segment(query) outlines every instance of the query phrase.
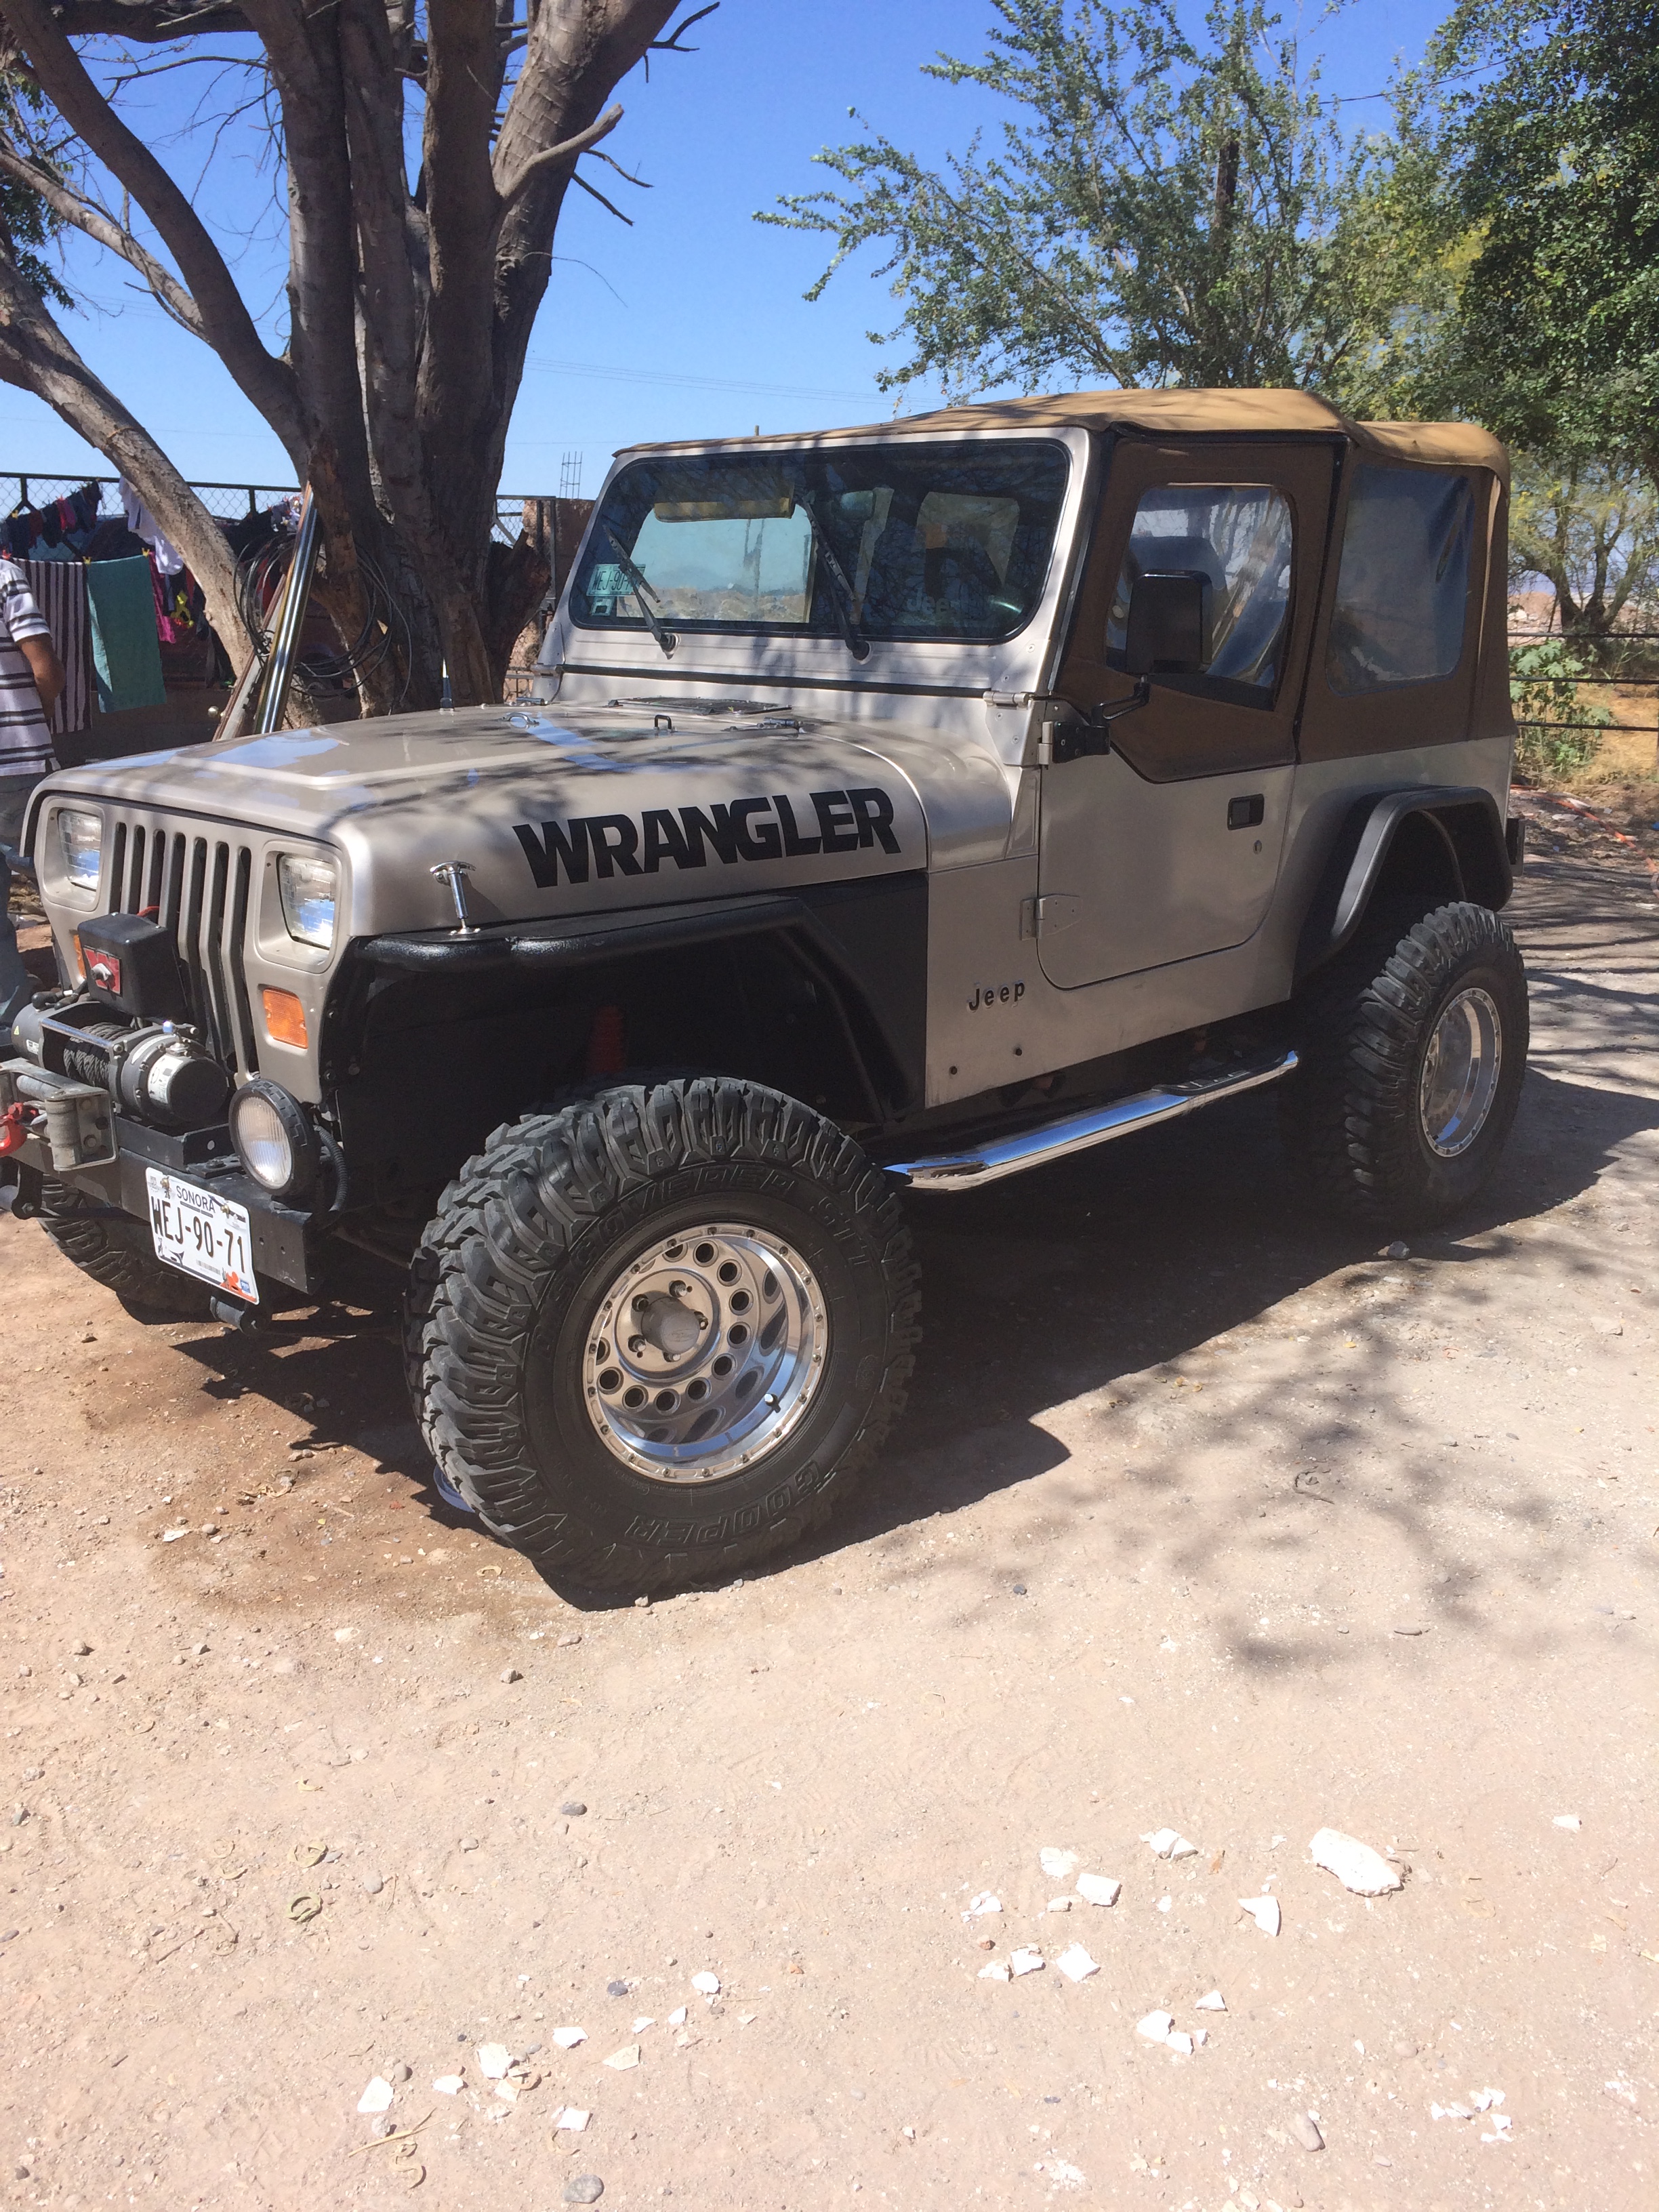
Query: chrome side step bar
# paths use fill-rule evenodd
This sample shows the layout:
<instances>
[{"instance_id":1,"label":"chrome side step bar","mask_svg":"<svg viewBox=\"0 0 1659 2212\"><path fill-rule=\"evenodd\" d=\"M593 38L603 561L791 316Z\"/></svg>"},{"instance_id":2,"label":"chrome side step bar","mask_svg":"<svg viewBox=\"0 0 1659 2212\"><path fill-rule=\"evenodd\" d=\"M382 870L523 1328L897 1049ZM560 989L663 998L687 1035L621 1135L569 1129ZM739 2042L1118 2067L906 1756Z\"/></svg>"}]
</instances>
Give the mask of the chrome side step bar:
<instances>
[{"instance_id":1,"label":"chrome side step bar","mask_svg":"<svg viewBox=\"0 0 1659 2212\"><path fill-rule=\"evenodd\" d=\"M1127 1097L959 1154L933 1156L888 1165L885 1171L915 1189L951 1191L970 1189L1068 1156L1139 1129L1179 1118L1215 1102L1270 1084L1292 1073L1298 1064L1297 1054L1288 1049L1271 1060L1212 1080L1173 1085Z\"/></svg>"}]
</instances>

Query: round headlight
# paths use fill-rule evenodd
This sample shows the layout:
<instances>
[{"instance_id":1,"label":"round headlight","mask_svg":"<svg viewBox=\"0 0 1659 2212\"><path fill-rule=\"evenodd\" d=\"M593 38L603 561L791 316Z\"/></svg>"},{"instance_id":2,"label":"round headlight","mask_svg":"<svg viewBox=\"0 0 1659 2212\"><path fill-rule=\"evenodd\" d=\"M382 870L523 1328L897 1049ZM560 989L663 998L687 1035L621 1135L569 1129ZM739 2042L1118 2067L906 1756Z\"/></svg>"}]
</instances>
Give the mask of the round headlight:
<instances>
[{"instance_id":1,"label":"round headlight","mask_svg":"<svg viewBox=\"0 0 1659 2212\"><path fill-rule=\"evenodd\" d=\"M298 1198L308 1193L316 1177L319 1146L313 1127L299 1102L279 1085L257 1077L237 1091L228 1108L228 1127L233 1146L250 1177L276 1198Z\"/></svg>"}]
</instances>

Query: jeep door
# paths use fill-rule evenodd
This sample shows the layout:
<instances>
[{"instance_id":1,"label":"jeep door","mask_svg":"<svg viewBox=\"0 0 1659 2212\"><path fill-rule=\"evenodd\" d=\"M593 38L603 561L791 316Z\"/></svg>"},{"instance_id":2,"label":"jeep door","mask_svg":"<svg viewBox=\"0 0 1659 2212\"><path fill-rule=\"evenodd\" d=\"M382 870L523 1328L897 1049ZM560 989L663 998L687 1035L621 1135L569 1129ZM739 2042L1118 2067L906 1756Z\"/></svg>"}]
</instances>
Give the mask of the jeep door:
<instances>
[{"instance_id":1,"label":"jeep door","mask_svg":"<svg viewBox=\"0 0 1659 2212\"><path fill-rule=\"evenodd\" d=\"M1037 953L1045 975L1060 988L1080 986L1232 947L1250 937L1265 918L1273 893L1293 776L1296 717L1326 545L1337 441L1150 441L1124 436L1115 443L1057 693L1081 713L1131 696L1125 649L1129 600L1139 576L1174 573L1203 577L1206 616L1201 661L1194 673L1153 675L1147 704L1112 724L1109 746L1042 769Z\"/></svg>"}]
</instances>

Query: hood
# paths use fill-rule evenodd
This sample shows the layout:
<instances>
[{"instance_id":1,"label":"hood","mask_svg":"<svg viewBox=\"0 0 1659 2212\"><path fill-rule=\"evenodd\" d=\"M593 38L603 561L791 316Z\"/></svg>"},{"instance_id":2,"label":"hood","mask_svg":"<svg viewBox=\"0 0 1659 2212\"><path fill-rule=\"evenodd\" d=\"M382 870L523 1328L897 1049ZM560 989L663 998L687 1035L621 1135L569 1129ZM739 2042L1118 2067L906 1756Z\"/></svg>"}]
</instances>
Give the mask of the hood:
<instances>
[{"instance_id":1,"label":"hood","mask_svg":"<svg viewBox=\"0 0 1659 2212\"><path fill-rule=\"evenodd\" d=\"M927 731L892 732L749 708L649 699L590 708L492 708L387 718L173 750L56 774L42 788L133 810L240 825L273 839L325 843L346 859L347 936L453 925L450 893L430 872L443 862L465 862L469 913L477 923L592 911L925 868L940 841L959 860L999 857L1006 846L1010 806L1008 775L990 749Z\"/></svg>"}]
</instances>

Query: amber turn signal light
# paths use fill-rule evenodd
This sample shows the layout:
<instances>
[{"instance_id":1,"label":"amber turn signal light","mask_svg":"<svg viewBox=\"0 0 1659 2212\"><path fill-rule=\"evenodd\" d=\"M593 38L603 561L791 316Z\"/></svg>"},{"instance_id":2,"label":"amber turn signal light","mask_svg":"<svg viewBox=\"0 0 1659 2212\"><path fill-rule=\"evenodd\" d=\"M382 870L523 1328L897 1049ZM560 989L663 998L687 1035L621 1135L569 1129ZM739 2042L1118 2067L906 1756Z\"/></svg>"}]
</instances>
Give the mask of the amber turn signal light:
<instances>
[{"instance_id":1,"label":"amber turn signal light","mask_svg":"<svg viewBox=\"0 0 1659 2212\"><path fill-rule=\"evenodd\" d=\"M308 1034L304 1008L298 996L289 992L266 986L260 988L266 1032L271 1042L303 1049L308 1045Z\"/></svg>"}]
</instances>

